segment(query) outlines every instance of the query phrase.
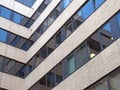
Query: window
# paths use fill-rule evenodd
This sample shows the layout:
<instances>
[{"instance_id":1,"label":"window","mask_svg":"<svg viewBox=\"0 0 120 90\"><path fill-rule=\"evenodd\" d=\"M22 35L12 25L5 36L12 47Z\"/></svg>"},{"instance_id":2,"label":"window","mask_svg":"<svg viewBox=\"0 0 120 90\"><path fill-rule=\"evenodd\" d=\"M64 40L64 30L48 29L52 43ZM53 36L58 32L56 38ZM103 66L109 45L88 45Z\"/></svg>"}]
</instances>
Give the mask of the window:
<instances>
[{"instance_id":1,"label":"window","mask_svg":"<svg viewBox=\"0 0 120 90\"><path fill-rule=\"evenodd\" d=\"M74 70L75 72L75 59L72 55L71 57L67 59L67 75L71 74Z\"/></svg>"},{"instance_id":2,"label":"window","mask_svg":"<svg viewBox=\"0 0 120 90\"><path fill-rule=\"evenodd\" d=\"M29 7L33 7L32 6L35 2L37 0L15 0Z\"/></svg>"},{"instance_id":3,"label":"window","mask_svg":"<svg viewBox=\"0 0 120 90\"><path fill-rule=\"evenodd\" d=\"M19 14L14 12L13 16L13 20L12 21L19 24L24 26L24 24L25 26L28 21L28 18L25 17Z\"/></svg>"},{"instance_id":4,"label":"window","mask_svg":"<svg viewBox=\"0 0 120 90\"><path fill-rule=\"evenodd\" d=\"M77 69L78 68L85 64L88 60L88 46L87 48L86 44L85 44L81 45L81 47L75 52L76 64Z\"/></svg>"},{"instance_id":5,"label":"window","mask_svg":"<svg viewBox=\"0 0 120 90\"><path fill-rule=\"evenodd\" d=\"M7 19L11 19L11 14L12 14L11 10L10 10L6 8L1 6L0 9L0 15L5 18Z\"/></svg>"},{"instance_id":6,"label":"window","mask_svg":"<svg viewBox=\"0 0 120 90\"><path fill-rule=\"evenodd\" d=\"M27 51L29 48L33 43L34 42L27 40L29 41L25 41L27 42L20 48Z\"/></svg>"},{"instance_id":7,"label":"window","mask_svg":"<svg viewBox=\"0 0 120 90\"><path fill-rule=\"evenodd\" d=\"M7 40L7 32L1 29L0 30L0 41L2 42L6 42Z\"/></svg>"},{"instance_id":8,"label":"window","mask_svg":"<svg viewBox=\"0 0 120 90\"><path fill-rule=\"evenodd\" d=\"M103 80L102 80L94 86L88 89L89 90L110 90L108 88L108 84L106 80L107 79Z\"/></svg>"},{"instance_id":9,"label":"window","mask_svg":"<svg viewBox=\"0 0 120 90\"><path fill-rule=\"evenodd\" d=\"M63 0L63 7L65 8L69 5L72 0Z\"/></svg>"},{"instance_id":10,"label":"window","mask_svg":"<svg viewBox=\"0 0 120 90\"><path fill-rule=\"evenodd\" d=\"M120 68L117 68L119 69L114 72L113 71L109 77L110 86L111 90L119 90L120 88Z\"/></svg>"},{"instance_id":11,"label":"window","mask_svg":"<svg viewBox=\"0 0 120 90\"><path fill-rule=\"evenodd\" d=\"M117 17L117 19L119 27L120 29L120 14L118 14Z\"/></svg>"},{"instance_id":12,"label":"window","mask_svg":"<svg viewBox=\"0 0 120 90\"><path fill-rule=\"evenodd\" d=\"M85 19L89 17L87 16L90 16L94 11L94 7L93 0L89 0L87 4L81 9L82 11L81 10L82 13L82 17Z\"/></svg>"},{"instance_id":13,"label":"window","mask_svg":"<svg viewBox=\"0 0 120 90\"><path fill-rule=\"evenodd\" d=\"M101 42L100 44L99 32L95 32L87 41L87 45L89 52L88 50L89 55L89 59L90 59L97 55L101 50L101 45L100 47Z\"/></svg>"},{"instance_id":14,"label":"window","mask_svg":"<svg viewBox=\"0 0 120 90\"><path fill-rule=\"evenodd\" d=\"M97 9L105 0L94 0L95 2L95 8Z\"/></svg>"}]
</instances>

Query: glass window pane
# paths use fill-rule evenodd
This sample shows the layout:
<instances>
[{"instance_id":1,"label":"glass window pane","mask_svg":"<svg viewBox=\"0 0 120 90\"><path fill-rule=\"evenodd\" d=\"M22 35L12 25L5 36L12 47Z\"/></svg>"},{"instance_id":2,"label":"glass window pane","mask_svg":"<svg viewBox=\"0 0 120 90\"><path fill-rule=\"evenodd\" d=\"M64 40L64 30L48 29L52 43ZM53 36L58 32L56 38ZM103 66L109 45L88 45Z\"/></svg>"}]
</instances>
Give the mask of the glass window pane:
<instances>
[{"instance_id":1,"label":"glass window pane","mask_svg":"<svg viewBox=\"0 0 120 90\"><path fill-rule=\"evenodd\" d=\"M87 4L82 8L82 17L85 19L89 16L94 12L94 9L93 0L89 0Z\"/></svg>"},{"instance_id":2,"label":"glass window pane","mask_svg":"<svg viewBox=\"0 0 120 90\"><path fill-rule=\"evenodd\" d=\"M93 89L96 90L108 90L108 86L107 81L103 81L103 82L100 81L98 85Z\"/></svg>"},{"instance_id":3,"label":"glass window pane","mask_svg":"<svg viewBox=\"0 0 120 90\"><path fill-rule=\"evenodd\" d=\"M0 15L5 18L8 19L12 18L11 17L11 11L10 10L3 7L2 6Z\"/></svg>"},{"instance_id":4,"label":"glass window pane","mask_svg":"<svg viewBox=\"0 0 120 90\"><path fill-rule=\"evenodd\" d=\"M95 8L97 8L106 0L95 0Z\"/></svg>"},{"instance_id":5,"label":"glass window pane","mask_svg":"<svg viewBox=\"0 0 120 90\"><path fill-rule=\"evenodd\" d=\"M30 7L32 6L35 0L24 0L24 4Z\"/></svg>"},{"instance_id":6,"label":"glass window pane","mask_svg":"<svg viewBox=\"0 0 120 90\"><path fill-rule=\"evenodd\" d=\"M27 5L25 6L31 7L34 3L36 0L15 0L21 3Z\"/></svg>"},{"instance_id":7,"label":"glass window pane","mask_svg":"<svg viewBox=\"0 0 120 90\"><path fill-rule=\"evenodd\" d=\"M24 42L26 43L20 48L27 51L33 43L33 42L28 40L29 41Z\"/></svg>"},{"instance_id":8,"label":"glass window pane","mask_svg":"<svg viewBox=\"0 0 120 90\"><path fill-rule=\"evenodd\" d=\"M7 32L1 29L0 30L0 41L5 42L6 42L7 38Z\"/></svg>"},{"instance_id":9,"label":"glass window pane","mask_svg":"<svg viewBox=\"0 0 120 90\"><path fill-rule=\"evenodd\" d=\"M117 71L111 75L110 80L110 82L111 90L119 90L120 88L120 69L117 70L119 71Z\"/></svg>"},{"instance_id":10,"label":"glass window pane","mask_svg":"<svg viewBox=\"0 0 120 90\"><path fill-rule=\"evenodd\" d=\"M20 23L21 23L22 16L20 14L14 13L13 21L19 24Z\"/></svg>"},{"instance_id":11,"label":"glass window pane","mask_svg":"<svg viewBox=\"0 0 120 90\"><path fill-rule=\"evenodd\" d=\"M104 25L103 29L109 32L111 32L111 27L109 23L105 24L107 25Z\"/></svg>"},{"instance_id":12,"label":"glass window pane","mask_svg":"<svg viewBox=\"0 0 120 90\"><path fill-rule=\"evenodd\" d=\"M80 50L79 48L78 50L75 55L76 55L76 67L78 68L83 65L87 62L89 56L88 55L88 51L86 45L82 45L84 46L81 46Z\"/></svg>"},{"instance_id":13,"label":"glass window pane","mask_svg":"<svg viewBox=\"0 0 120 90\"><path fill-rule=\"evenodd\" d=\"M88 38L87 44L89 52L89 57L90 59L97 55L101 50L101 46L99 45L101 45L99 36L99 32L94 33L89 39Z\"/></svg>"},{"instance_id":14,"label":"glass window pane","mask_svg":"<svg viewBox=\"0 0 120 90\"><path fill-rule=\"evenodd\" d=\"M117 17L117 19L119 27L120 29L120 14L118 14Z\"/></svg>"},{"instance_id":15,"label":"glass window pane","mask_svg":"<svg viewBox=\"0 0 120 90\"><path fill-rule=\"evenodd\" d=\"M72 0L63 0L63 3L65 9L68 5L69 5Z\"/></svg>"},{"instance_id":16,"label":"glass window pane","mask_svg":"<svg viewBox=\"0 0 120 90\"><path fill-rule=\"evenodd\" d=\"M106 79L105 79L103 80L102 80L98 82L94 85L90 87L87 89L84 90L110 90L108 88L108 84Z\"/></svg>"},{"instance_id":17,"label":"glass window pane","mask_svg":"<svg viewBox=\"0 0 120 90\"><path fill-rule=\"evenodd\" d=\"M18 35L13 41L11 44L11 45L15 46L19 43L20 39L20 37Z\"/></svg>"},{"instance_id":18,"label":"glass window pane","mask_svg":"<svg viewBox=\"0 0 120 90\"><path fill-rule=\"evenodd\" d=\"M67 65L68 75L72 73L74 70L75 72L75 58L73 56L69 58L67 62Z\"/></svg>"}]
</instances>

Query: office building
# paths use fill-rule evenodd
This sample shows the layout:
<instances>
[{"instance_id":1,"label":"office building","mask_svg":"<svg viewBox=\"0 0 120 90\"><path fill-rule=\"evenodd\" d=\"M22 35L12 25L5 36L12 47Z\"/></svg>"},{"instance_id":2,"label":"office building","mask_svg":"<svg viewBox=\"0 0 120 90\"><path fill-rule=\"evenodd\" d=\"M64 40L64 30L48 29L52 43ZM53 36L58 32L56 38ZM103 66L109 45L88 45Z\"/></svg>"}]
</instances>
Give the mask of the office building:
<instances>
[{"instance_id":1,"label":"office building","mask_svg":"<svg viewBox=\"0 0 120 90\"><path fill-rule=\"evenodd\" d=\"M0 0L0 90L120 90L120 0Z\"/></svg>"}]
</instances>

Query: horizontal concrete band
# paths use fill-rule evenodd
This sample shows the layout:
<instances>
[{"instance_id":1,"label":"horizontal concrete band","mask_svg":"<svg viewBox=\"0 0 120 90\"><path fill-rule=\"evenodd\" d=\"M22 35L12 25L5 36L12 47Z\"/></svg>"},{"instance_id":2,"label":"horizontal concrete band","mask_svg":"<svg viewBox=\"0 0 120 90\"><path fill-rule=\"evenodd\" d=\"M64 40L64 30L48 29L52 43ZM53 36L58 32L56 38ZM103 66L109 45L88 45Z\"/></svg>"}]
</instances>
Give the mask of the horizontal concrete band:
<instances>
[{"instance_id":1,"label":"horizontal concrete band","mask_svg":"<svg viewBox=\"0 0 120 90\"><path fill-rule=\"evenodd\" d=\"M83 90L100 79L118 67L120 67L120 59L119 61L120 57L120 39L119 39L116 41L111 45L99 54L86 64L71 75L62 82L59 85L52 89L53 90Z\"/></svg>"},{"instance_id":2,"label":"horizontal concrete band","mask_svg":"<svg viewBox=\"0 0 120 90\"><path fill-rule=\"evenodd\" d=\"M25 90L24 81L25 80L11 75L10 75L0 72L0 87L3 88L10 90Z\"/></svg>"},{"instance_id":3,"label":"horizontal concrete band","mask_svg":"<svg viewBox=\"0 0 120 90\"><path fill-rule=\"evenodd\" d=\"M118 2L111 0L107 0L102 6L87 19L79 28L76 28L78 29L63 42L65 43L63 43L50 55L32 72L25 78L25 81L26 89L30 88L31 86L41 78L48 72L64 58L77 47L87 38L93 33L103 24L112 16L118 11L119 11L120 7L119 2L120 4L120 0L118 0ZM53 29L50 29L49 27L50 32L45 32L45 35L44 33L43 37L41 35L40 39L36 42L36 47L33 48L33 45L30 51L30 48L28 51L30 52L27 52L27 56L28 58L33 55L32 52L32 51L35 52L34 50L37 50L39 46L40 48L40 44L39 40L42 42L42 43L44 42L42 38L46 38L50 35ZM114 8L111 8L111 6L114 6ZM63 51L61 53L61 50L65 50ZM76 0L74 1L78 2ZM55 30L57 28L56 26ZM40 72L40 73L37 72L41 71ZM31 78L34 77L34 79ZM67 49L66 47L67 45ZM57 23L57 20L56 21ZM79 36L81 37L78 37Z\"/></svg>"},{"instance_id":4,"label":"horizontal concrete band","mask_svg":"<svg viewBox=\"0 0 120 90\"><path fill-rule=\"evenodd\" d=\"M14 47L1 42L0 43L0 55L7 57L14 60L22 63L26 63L25 56L26 58L26 51L24 51Z\"/></svg>"},{"instance_id":5,"label":"horizontal concrete band","mask_svg":"<svg viewBox=\"0 0 120 90\"><path fill-rule=\"evenodd\" d=\"M18 12L23 15L30 18L34 13L37 9L42 3L44 0L36 0L36 1L32 7L30 8L14 0L0 0L0 4L7 7L8 8L16 12Z\"/></svg>"}]
</instances>

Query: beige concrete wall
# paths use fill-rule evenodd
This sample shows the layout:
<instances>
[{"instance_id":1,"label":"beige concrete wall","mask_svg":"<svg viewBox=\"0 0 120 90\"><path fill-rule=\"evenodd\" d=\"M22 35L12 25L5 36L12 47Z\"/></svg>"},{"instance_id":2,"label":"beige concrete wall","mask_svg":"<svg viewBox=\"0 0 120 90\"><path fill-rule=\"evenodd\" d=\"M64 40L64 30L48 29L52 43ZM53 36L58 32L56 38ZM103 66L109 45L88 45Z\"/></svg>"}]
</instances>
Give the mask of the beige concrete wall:
<instances>
[{"instance_id":1,"label":"beige concrete wall","mask_svg":"<svg viewBox=\"0 0 120 90\"><path fill-rule=\"evenodd\" d=\"M25 80L14 76L3 73L0 72L0 87L3 88L10 90L25 90L24 81Z\"/></svg>"},{"instance_id":2,"label":"beige concrete wall","mask_svg":"<svg viewBox=\"0 0 120 90\"><path fill-rule=\"evenodd\" d=\"M111 45L95 57L90 61L75 72L67 78L57 86L51 90L82 90L86 88L97 81L101 78L109 73L115 69L120 66L120 39L119 39L116 41Z\"/></svg>"},{"instance_id":3,"label":"beige concrete wall","mask_svg":"<svg viewBox=\"0 0 120 90\"><path fill-rule=\"evenodd\" d=\"M25 80L25 84L27 89L30 87L42 77L56 65L65 57L77 47L89 36L94 32L104 23L120 9L120 4L119 6L120 0L117 1L117 2L113 0L108 0L93 14L78 28L77 29L74 33L67 38L54 52L53 50L53 53L46 58L35 70L27 76ZM43 36L43 37L41 36L39 40L34 44L36 44L34 48L33 47L28 50L31 53L27 54L27 59L31 56L32 56L34 52L36 52L37 49L43 45L45 38L47 41L47 38L51 36L51 33L55 33L51 31L58 28L58 27L55 27L54 24L48 29L48 32L46 31ZM79 3L77 1L79 0L74 0L75 3ZM60 26L61 25L60 21L57 25L58 26L60 22ZM64 11L63 14L60 16L64 15L65 18ZM63 51L61 53L61 50L65 50ZM54 29L51 27L54 26ZM72 8L74 7L69 6ZM114 6L114 8L111 7ZM70 9L69 9L69 10L73 11ZM31 78L34 77L34 79ZM65 12L67 12L66 10ZM67 45L67 49L66 47ZM57 20L56 21L57 23ZM49 35L48 33L49 32ZM41 73L38 73L39 72Z\"/></svg>"},{"instance_id":4,"label":"beige concrete wall","mask_svg":"<svg viewBox=\"0 0 120 90\"><path fill-rule=\"evenodd\" d=\"M0 42L0 55L10 58L23 63L27 63L25 62L26 60L25 61L26 51L21 50L12 46L8 45L4 43Z\"/></svg>"},{"instance_id":5,"label":"beige concrete wall","mask_svg":"<svg viewBox=\"0 0 120 90\"><path fill-rule=\"evenodd\" d=\"M30 34L31 36L31 31L27 28L18 24L15 23L2 17L0 17L0 28L2 28L8 31L23 37L25 38L29 38Z\"/></svg>"}]
</instances>

